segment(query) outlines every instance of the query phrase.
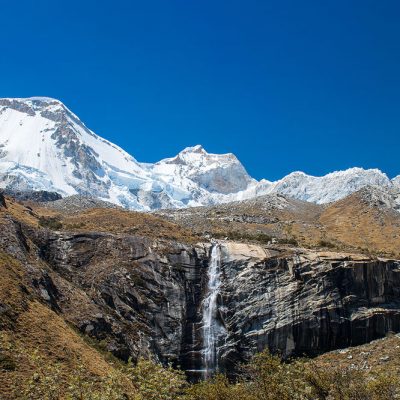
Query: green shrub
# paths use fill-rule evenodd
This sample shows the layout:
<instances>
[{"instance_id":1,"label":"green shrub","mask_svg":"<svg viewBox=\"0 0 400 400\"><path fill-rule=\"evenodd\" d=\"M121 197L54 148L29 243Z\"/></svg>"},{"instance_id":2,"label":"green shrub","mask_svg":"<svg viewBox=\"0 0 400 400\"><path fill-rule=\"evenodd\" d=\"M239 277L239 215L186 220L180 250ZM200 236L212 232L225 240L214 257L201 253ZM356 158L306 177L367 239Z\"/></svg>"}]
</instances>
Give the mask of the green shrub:
<instances>
[{"instance_id":1,"label":"green shrub","mask_svg":"<svg viewBox=\"0 0 400 400\"><path fill-rule=\"evenodd\" d=\"M187 391L187 399L190 400L255 400L257 399L251 394L246 385L241 383L231 384L226 376L219 374L210 380L198 383L189 387Z\"/></svg>"},{"instance_id":2,"label":"green shrub","mask_svg":"<svg viewBox=\"0 0 400 400\"><path fill-rule=\"evenodd\" d=\"M375 375L353 368L342 368L333 366L329 369L316 366L312 361L302 360L297 360L290 362L283 362L279 357L271 355L267 350L253 357L250 363L244 367L242 375L236 383L230 383L225 376L217 375L214 379L191 386L188 390L188 399L193 400L309 400L391 400L400 398L400 384L399 377L386 374Z\"/></svg>"},{"instance_id":3,"label":"green shrub","mask_svg":"<svg viewBox=\"0 0 400 400\"><path fill-rule=\"evenodd\" d=\"M277 240L278 243L282 244L286 244L294 246L298 246L299 245L297 240L293 237L289 237L291 238L282 238Z\"/></svg>"}]
</instances>

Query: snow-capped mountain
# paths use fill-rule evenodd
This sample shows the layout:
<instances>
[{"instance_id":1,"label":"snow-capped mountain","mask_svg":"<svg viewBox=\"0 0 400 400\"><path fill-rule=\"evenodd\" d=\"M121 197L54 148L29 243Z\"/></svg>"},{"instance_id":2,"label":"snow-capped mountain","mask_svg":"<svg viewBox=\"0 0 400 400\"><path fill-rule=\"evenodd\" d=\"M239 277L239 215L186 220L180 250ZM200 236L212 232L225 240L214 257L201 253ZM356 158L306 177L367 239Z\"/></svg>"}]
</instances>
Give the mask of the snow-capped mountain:
<instances>
[{"instance_id":1,"label":"snow-capped mountain","mask_svg":"<svg viewBox=\"0 0 400 400\"><path fill-rule=\"evenodd\" d=\"M386 174L377 169L373 169L365 170L361 168L351 168L344 171L334 172L321 177L316 177L307 175L302 172L295 172L290 174L272 185L271 190L295 198L306 201L318 203L327 203L336 201L366 186L372 186L391 187L392 183Z\"/></svg>"},{"instance_id":2,"label":"snow-capped mountain","mask_svg":"<svg viewBox=\"0 0 400 400\"><path fill-rule=\"evenodd\" d=\"M232 154L209 154L199 145L186 148L175 157L162 160L154 164L141 163L120 148L92 132L62 102L50 98L34 97L26 99L0 99L0 187L21 190L40 190L55 191L65 196L77 194L84 194L137 210L149 210L169 207L174 208L215 204L251 198L270 193L279 193L299 199L319 203L325 203L337 200L366 186L378 186L382 188L400 187L400 176L391 181L384 173L375 169L367 170L356 168L332 173L322 177L313 177L300 172L295 172L274 183L266 180L257 181L250 177L238 159Z\"/></svg>"},{"instance_id":3,"label":"snow-capped mountain","mask_svg":"<svg viewBox=\"0 0 400 400\"><path fill-rule=\"evenodd\" d=\"M70 195L78 193L89 194L93 196L128 205L134 208L139 207L134 197L129 194L129 185L140 186L145 181L151 179L135 159L120 148L94 134L69 110L59 101L46 98L32 98L28 99L0 99L0 138L1 158L0 162L2 187L56 191L64 195Z\"/></svg>"},{"instance_id":4,"label":"snow-capped mountain","mask_svg":"<svg viewBox=\"0 0 400 400\"><path fill-rule=\"evenodd\" d=\"M180 152L176 157L164 159L154 164L146 165L147 170L151 172L152 176L170 186L171 187L184 189L184 196L183 201L194 201L200 205L202 204L219 203L230 195L234 196L239 192L247 189L258 182L251 178L237 158L232 154L208 154L202 146L198 145L193 147L189 147Z\"/></svg>"},{"instance_id":5,"label":"snow-capped mountain","mask_svg":"<svg viewBox=\"0 0 400 400\"><path fill-rule=\"evenodd\" d=\"M219 201L219 197L245 189L251 184L256 183L247 173L235 156L231 154L221 155L208 154L201 146L189 147L173 158L164 160L154 164L139 163L122 149L92 132L66 107L55 99L34 97L26 99L0 99L0 183L3 188L56 191L63 195L84 194L102 199L134 209L145 210L167 207L180 207L210 204Z\"/></svg>"},{"instance_id":6,"label":"snow-capped mountain","mask_svg":"<svg viewBox=\"0 0 400 400\"><path fill-rule=\"evenodd\" d=\"M300 200L322 204L333 202L343 198L367 186L376 186L389 189L393 187L398 183L389 179L386 174L377 169L350 168L344 171L334 172L321 177L310 176L302 172L294 172L279 180L274 182L263 180L251 185L245 190L231 196L231 201L238 200L244 200L267 194L277 193Z\"/></svg>"},{"instance_id":7,"label":"snow-capped mountain","mask_svg":"<svg viewBox=\"0 0 400 400\"><path fill-rule=\"evenodd\" d=\"M393 182L394 187L400 190L400 175L396 176L396 177L392 179L392 184Z\"/></svg>"}]
</instances>

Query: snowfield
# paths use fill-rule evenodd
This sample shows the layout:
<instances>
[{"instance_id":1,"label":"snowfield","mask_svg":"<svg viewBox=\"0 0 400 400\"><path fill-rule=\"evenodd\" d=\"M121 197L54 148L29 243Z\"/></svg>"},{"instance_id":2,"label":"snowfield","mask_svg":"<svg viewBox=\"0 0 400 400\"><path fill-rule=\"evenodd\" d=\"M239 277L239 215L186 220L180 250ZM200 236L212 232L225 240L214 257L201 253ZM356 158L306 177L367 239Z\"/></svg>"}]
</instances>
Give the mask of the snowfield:
<instances>
[{"instance_id":1,"label":"snowfield","mask_svg":"<svg viewBox=\"0 0 400 400\"><path fill-rule=\"evenodd\" d=\"M391 180L378 169L353 168L319 177L310 176L300 172L294 172L275 182L265 180L257 181L248 175L244 167L233 154L210 154L200 145L186 148L175 157L165 159L153 164L139 162L121 148L90 131L69 109L58 100L42 97L34 97L25 99L0 99L0 187L21 190L27 189L55 191L65 196L77 194L83 194L95 197L132 209L145 211L162 208L177 208L215 204L248 199L271 193L279 193L298 199L318 203L326 203L338 200L366 186L373 186L395 190L400 190L400 176Z\"/></svg>"}]
</instances>

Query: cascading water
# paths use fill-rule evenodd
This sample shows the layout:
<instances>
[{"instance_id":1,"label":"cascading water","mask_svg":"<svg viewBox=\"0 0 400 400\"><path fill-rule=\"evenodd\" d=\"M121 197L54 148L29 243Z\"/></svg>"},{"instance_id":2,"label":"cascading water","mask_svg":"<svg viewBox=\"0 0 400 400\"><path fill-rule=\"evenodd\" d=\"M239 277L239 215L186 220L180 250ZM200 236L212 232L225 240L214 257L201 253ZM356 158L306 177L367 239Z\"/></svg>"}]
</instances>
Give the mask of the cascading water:
<instances>
[{"instance_id":1,"label":"cascading water","mask_svg":"<svg viewBox=\"0 0 400 400\"><path fill-rule=\"evenodd\" d=\"M208 270L208 275L207 292L202 304L202 314L203 344L203 364L204 370L203 374L204 378L210 377L214 372L218 371L218 361L217 346L219 338L226 332L218 317L218 296L220 292L221 282L221 250L219 244L213 244Z\"/></svg>"}]
</instances>

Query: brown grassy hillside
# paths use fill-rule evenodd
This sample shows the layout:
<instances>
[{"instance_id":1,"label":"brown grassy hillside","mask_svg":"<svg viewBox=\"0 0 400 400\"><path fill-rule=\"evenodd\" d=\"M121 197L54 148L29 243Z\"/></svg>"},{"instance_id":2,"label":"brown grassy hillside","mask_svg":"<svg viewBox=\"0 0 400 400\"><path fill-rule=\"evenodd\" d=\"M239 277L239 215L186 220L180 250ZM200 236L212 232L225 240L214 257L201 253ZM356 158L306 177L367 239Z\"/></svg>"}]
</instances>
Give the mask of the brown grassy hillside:
<instances>
[{"instance_id":1,"label":"brown grassy hillside","mask_svg":"<svg viewBox=\"0 0 400 400\"><path fill-rule=\"evenodd\" d=\"M365 199L365 194L369 189L365 189L337 202L326 205L318 205L288 198L278 195L269 195L249 200L210 207L202 207L180 210L160 210L156 214L181 225L200 234L246 241L267 242L274 238L279 242L292 244L312 248L331 248L342 251L357 252L362 252L369 255L379 255L396 258L400 258L400 213L375 202L371 202Z\"/></svg>"},{"instance_id":2,"label":"brown grassy hillside","mask_svg":"<svg viewBox=\"0 0 400 400\"><path fill-rule=\"evenodd\" d=\"M38 300L31 290L24 270L19 262L0 252L0 375L1 399L14 399L18 391L22 390L24 385L38 368L36 357L39 357L40 369L55 369L57 365L61 365L60 381L71 375L79 368L83 368L86 374L94 376L103 377L116 372L115 366L105 359L103 355L90 345L60 316Z\"/></svg>"}]
</instances>

